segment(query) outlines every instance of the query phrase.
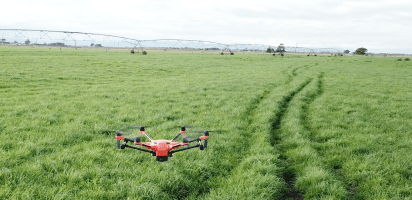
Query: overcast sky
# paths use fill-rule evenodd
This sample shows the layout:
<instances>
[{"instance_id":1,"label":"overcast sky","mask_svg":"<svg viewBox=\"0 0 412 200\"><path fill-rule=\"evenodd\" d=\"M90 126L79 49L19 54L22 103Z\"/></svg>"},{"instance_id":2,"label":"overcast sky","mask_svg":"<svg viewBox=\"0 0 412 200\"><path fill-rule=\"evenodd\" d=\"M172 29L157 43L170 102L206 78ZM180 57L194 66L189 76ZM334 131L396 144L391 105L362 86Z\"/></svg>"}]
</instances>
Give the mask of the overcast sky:
<instances>
[{"instance_id":1,"label":"overcast sky","mask_svg":"<svg viewBox=\"0 0 412 200\"><path fill-rule=\"evenodd\" d=\"M64 1L54 0L1 0L0 15L0 29L31 29L82 32L106 34L139 39L190 39L205 40L223 43L250 43L276 45L283 43L287 46L314 47L322 48L333 47L354 51L357 47L365 47L371 52L383 52L387 49L412 52L412 0L375 0L371 1L355 0L336 1L332 0L321 0L247 1L239 0L235 1L227 0L180 1L152 0L138 1L68 0Z\"/></svg>"}]
</instances>

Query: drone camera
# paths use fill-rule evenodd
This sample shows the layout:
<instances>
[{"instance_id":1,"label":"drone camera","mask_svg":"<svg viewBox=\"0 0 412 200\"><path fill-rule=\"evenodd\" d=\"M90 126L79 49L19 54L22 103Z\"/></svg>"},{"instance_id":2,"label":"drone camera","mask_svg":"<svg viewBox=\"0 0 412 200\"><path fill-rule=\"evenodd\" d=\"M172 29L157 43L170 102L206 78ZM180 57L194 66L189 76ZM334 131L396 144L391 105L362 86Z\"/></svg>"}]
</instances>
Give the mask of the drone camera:
<instances>
[{"instance_id":1,"label":"drone camera","mask_svg":"<svg viewBox=\"0 0 412 200\"><path fill-rule=\"evenodd\" d=\"M156 159L156 161L163 162L167 161L168 160L168 156L157 156Z\"/></svg>"}]
</instances>

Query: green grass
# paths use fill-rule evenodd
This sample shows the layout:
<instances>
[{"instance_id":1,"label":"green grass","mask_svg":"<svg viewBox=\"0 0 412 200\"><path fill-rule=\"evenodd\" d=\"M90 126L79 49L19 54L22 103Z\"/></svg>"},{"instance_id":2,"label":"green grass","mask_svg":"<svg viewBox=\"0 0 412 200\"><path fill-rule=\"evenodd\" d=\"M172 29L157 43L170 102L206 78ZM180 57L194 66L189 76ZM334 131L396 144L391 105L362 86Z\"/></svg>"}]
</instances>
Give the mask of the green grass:
<instances>
[{"instance_id":1,"label":"green grass","mask_svg":"<svg viewBox=\"0 0 412 200\"><path fill-rule=\"evenodd\" d=\"M398 62L390 58L362 57L343 57L286 55L283 59L269 54L237 54L233 56L208 53L152 52L147 55L132 55L126 50L97 50L0 47L0 183L0 199L239 199L284 199L302 196L307 199L411 199L412 160L409 152L411 144L412 100L412 67L409 62ZM204 130L212 130L207 150L195 150L176 153L168 162L160 163L146 153L132 150L117 151L113 131L129 125L145 125L147 133L154 139L171 139L179 132L179 125L191 125Z\"/></svg>"}]
</instances>

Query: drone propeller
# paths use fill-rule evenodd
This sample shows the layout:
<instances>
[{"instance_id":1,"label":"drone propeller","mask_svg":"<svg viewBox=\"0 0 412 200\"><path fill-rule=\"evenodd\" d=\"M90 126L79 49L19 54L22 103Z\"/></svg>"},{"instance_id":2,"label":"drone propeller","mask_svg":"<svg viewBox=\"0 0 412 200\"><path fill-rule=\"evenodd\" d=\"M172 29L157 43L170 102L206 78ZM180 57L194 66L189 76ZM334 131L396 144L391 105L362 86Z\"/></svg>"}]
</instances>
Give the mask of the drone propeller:
<instances>
[{"instance_id":1,"label":"drone propeller","mask_svg":"<svg viewBox=\"0 0 412 200\"><path fill-rule=\"evenodd\" d=\"M181 132L184 131L186 131L186 128L194 128L191 126L180 126L181 130Z\"/></svg>"},{"instance_id":2,"label":"drone propeller","mask_svg":"<svg viewBox=\"0 0 412 200\"><path fill-rule=\"evenodd\" d=\"M132 126L128 128L133 129L139 129L140 130L140 134L142 134L146 136L151 142L152 139L146 134L145 130L145 126Z\"/></svg>"},{"instance_id":3,"label":"drone propeller","mask_svg":"<svg viewBox=\"0 0 412 200\"><path fill-rule=\"evenodd\" d=\"M121 136L125 133L130 133L128 132L120 131L116 131L116 136Z\"/></svg>"},{"instance_id":4,"label":"drone propeller","mask_svg":"<svg viewBox=\"0 0 412 200\"><path fill-rule=\"evenodd\" d=\"M209 136L209 132L216 132L214 131L197 131L198 133L202 133L206 136Z\"/></svg>"},{"instance_id":5,"label":"drone propeller","mask_svg":"<svg viewBox=\"0 0 412 200\"><path fill-rule=\"evenodd\" d=\"M192 128L194 127L191 126L179 126L179 127Z\"/></svg>"},{"instance_id":6,"label":"drone propeller","mask_svg":"<svg viewBox=\"0 0 412 200\"><path fill-rule=\"evenodd\" d=\"M130 128L137 129L142 127L146 127L144 126L130 126Z\"/></svg>"},{"instance_id":7,"label":"drone propeller","mask_svg":"<svg viewBox=\"0 0 412 200\"><path fill-rule=\"evenodd\" d=\"M140 131L145 131L145 126L132 126L129 128L134 129L140 129Z\"/></svg>"}]
</instances>

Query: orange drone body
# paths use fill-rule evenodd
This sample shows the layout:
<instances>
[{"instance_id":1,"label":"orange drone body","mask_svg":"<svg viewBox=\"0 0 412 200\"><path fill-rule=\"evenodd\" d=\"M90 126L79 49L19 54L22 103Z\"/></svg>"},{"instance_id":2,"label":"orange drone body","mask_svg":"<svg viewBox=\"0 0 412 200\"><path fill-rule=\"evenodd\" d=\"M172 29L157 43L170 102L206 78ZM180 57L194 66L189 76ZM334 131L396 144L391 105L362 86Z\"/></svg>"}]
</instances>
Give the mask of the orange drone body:
<instances>
[{"instance_id":1,"label":"orange drone body","mask_svg":"<svg viewBox=\"0 0 412 200\"><path fill-rule=\"evenodd\" d=\"M156 160L160 162L168 161L168 157L172 157L173 153L199 147L201 151L202 150L207 147L207 140L204 139L209 138L209 131L203 131L204 136L191 140L190 141L187 137L183 138L183 142L174 142L181 134L185 134L186 132L185 130L186 126L182 126L180 133L176 137L171 140L153 140L147 135L143 126L137 126L133 128L140 128L140 133L144 135L152 141L148 142L140 142L140 137L136 137L133 139L123 137L121 132L117 130L116 135L117 145L118 149L130 148L142 151L151 153L153 157L156 156ZM195 142L196 140L199 144L193 146L189 146L191 142ZM127 142L133 142L137 147L127 145ZM120 140L124 140L124 144L120 145ZM201 144L201 140L204 140L204 145ZM182 146L186 146L185 148L177 149ZM145 147L147 149L139 148L139 146Z\"/></svg>"}]
</instances>

